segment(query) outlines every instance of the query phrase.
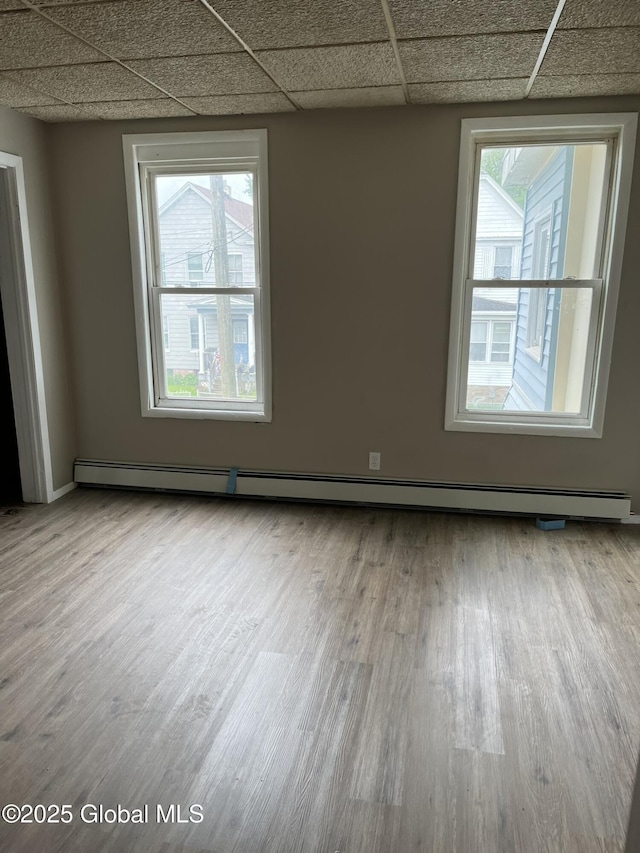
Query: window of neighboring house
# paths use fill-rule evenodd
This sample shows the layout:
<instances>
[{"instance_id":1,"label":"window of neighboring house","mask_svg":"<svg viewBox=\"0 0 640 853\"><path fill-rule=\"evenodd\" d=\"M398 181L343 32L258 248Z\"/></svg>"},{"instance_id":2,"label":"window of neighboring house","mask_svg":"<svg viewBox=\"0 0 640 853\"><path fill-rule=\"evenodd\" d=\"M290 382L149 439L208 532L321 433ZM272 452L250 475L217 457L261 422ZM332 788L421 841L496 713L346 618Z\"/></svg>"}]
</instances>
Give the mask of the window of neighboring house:
<instances>
[{"instance_id":1,"label":"window of neighboring house","mask_svg":"<svg viewBox=\"0 0 640 853\"><path fill-rule=\"evenodd\" d=\"M470 330L469 363L508 363L511 359L512 333L513 323L509 321L472 320Z\"/></svg>"},{"instance_id":2,"label":"window of neighboring house","mask_svg":"<svg viewBox=\"0 0 640 853\"><path fill-rule=\"evenodd\" d=\"M191 351L199 351L199 317L189 317L190 331L190 347Z\"/></svg>"},{"instance_id":3,"label":"window of neighboring house","mask_svg":"<svg viewBox=\"0 0 640 853\"><path fill-rule=\"evenodd\" d=\"M513 246L495 246L493 277L498 278L510 279L512 275L513 251Z\"/></svg>"},{"instance_id":4,"label":"window of neighboring house","mask_svg":"<svg viewBox=\"0 0 640 853\"><path fill-rule=\"evenodd\" d=\"M508 363L511 359L511 348L512 326L512 322L494 321L492 324L492 333L491 356L490 361L494 363Z\"/></svg>"},{"instance_id":5,"label":"window of neighboring house","mask_svg":"<svg viewBox=\"0 0 640 853\"><path fill-rule=\"evenodd\" d=\"M145 358L141 360L144 414L148 416L270 420L270 404L267 278L267 139L265 130L248 130L177 134L154 134L124 137L126 172L133 259L137 332ZM206 316L207 350L216 354L216 370L199 383L194 396L184 397L174 392L165 358L166 318L170 313L178 329L188 329L188 335L175 335L171 356L171 371L193 371L193 351L199 349L199 320L194 311ZM230 235L240 220L243 227L243 245L254 253L250 268L255 268L255 283L245 284L242 278L242 254L229 252ZM164 253L187 264L188 283L168 284L162 273ZM243 334L242 362L252 368L238 387L236 337ZM235 326L232 315L240 309L245 318L242 334ZM204 280L205 267L211 270L212 285Z\"/></svg>"},{"instance_id":6,"label":"window of neighboring house","mask_svg":"<svg viewBox=\"0 0 640 853\"><path fill-rule=\"evenodd\" d=\"M637 118L635 114L463 120L462 124L458 203L446 416L446 429L593 436L601 435L632 170ZM501 366L480 399L470 392L470 366L483 362ZM511 246L496 245L492 267L487 270L485 246L507 229L514 240ZM478 205L481 174L487 173L498 190ZM514 315L515 321L486 319L486 313L492 309ZM471 377L477 385L477 367Z\"/></svg>"},{"instance_id":7,"label":"window of neighboring house","mask_svg":"<svg viewBox=\"0 0 640 853\"><path fill-rule=\"evenodd\" d=\"M188 280L192 282L195 281L202 281L204 277L203 258L203 253L193 253L189 252L187 256L187 262Z\"/></svg>"},{"instance_id":8,"label":"window of neighboring house","mask_svg":"<svg viewBox=\"0 0 640 853\"><path fill-rule=\"evenodd\" d=\"M241 344L248 343L248 325L246 320L243 319L239 320L233 320L233 339L234 343Z\"/></svg>"},{"instance_id":9,"label":"window of neighboring house","mask_svg":"<svg viewBox=\"0 0 640 853\"><path fill-rule=\"evenodd\" d=\"M474 321L471 324L470 337L469 360L473 362L485 362L487 353L488 327L488 322Z\"/></svg>"},{"instance_id":10,"label":"window of neighboring house","mask_svg":"<svg viewBox=\"0 0 640 853\"><path fill-rule=\"evenodd\" d=\"M526 345L530 355L534 357L539 361L541 357L546 323L548 288L529 289L527 312ZM532 262L533 273L532 278L537 279L547 279L550 274L551 230L551 214L549 213L537 222L533 227Z\"/></svg>"},{"instance_id":11,"label":"window of neighboring house","mask_svg":"<svg viewBox=\"0 0 640 853\"><path fill-rule=\"evenodd\" d=\"M169 323L169 319L166 315L162 318L163 338L164 351L170 351L170 344Z\"/></svg>"},{"instance_id":12,"label":"window of neighboring house","mask_svg":"<svg viewBox=\"0 0 640 853\"><path fill-rule=\"evenodd\" d=\"M243 284L243 259L241 253L229 253L228 257L229 259L229 284Z\"/></svg>"}]
</instances>

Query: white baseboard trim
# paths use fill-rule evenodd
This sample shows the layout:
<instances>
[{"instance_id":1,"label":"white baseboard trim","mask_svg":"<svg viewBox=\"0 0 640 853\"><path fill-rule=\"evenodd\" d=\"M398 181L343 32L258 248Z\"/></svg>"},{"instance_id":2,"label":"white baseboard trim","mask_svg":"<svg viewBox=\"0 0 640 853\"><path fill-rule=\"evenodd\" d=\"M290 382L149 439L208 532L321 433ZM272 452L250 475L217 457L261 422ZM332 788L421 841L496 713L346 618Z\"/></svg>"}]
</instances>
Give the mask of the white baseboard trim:
<instances>
[{"instance_id":1,"label":"white baseboard trim","mask_svg":"<svg viewBox=\"0 0 640 853\"><path fill-rule=\"evenodd\" d=\"M78 483L74 482L70 482L64 486L52 491L49 496L48 503L54 502L55 501L77 488Z\"/></svg>"},{"instance_id":2,"label":"white baseboard trim","mask_svg":"<svg viewBox=\"0 0 640 853\"><path fill-rule=\"evenodd\" d=\"M242 496L398 506L500 513L621 520L630 516L631 498L622 491L599 491L431 482L359 477L252 471L239 469L223 469L130 463L77 459L74 471L75 481L81 484Z\"/></svg>"}]
</instances>

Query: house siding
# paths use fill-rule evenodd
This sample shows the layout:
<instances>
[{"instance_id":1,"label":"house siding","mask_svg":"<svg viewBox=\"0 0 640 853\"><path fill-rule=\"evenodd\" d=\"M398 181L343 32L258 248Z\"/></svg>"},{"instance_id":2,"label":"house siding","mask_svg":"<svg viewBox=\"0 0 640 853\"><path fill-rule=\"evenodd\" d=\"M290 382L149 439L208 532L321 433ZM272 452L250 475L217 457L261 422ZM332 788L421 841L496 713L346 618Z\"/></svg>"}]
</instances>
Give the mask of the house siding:
<instances>
[{"instance_id":1,"label":"house siding","mask_svg":"<svg viewBox=\"0 0 640 853\"><path fill-rule=\"evenodd\" d=\"M502 188L486 174L482 172L479 184L478 197L475 253L473 277L487 279L494 278L495 249L500 246L513 248L512 269L512 276L516 278L520 265L520 251L522 240L523 216Z\"/></svg>"},{"instance_id":2,"label":"house siding","mask_svg":"<svg viewBox=\"0 0 640 853\"><path fill-rule=\"evenodd\" d=\"M570 187L573 163L573 150L564 146L544 168L529 188L526 199L522 254L521 279L534 278L534 236L536 224L549 212L551 217L551 235L549 255L549 279L562 278L564 266L564 255ZM505 408L519 410L549 411L551 407L557 329L560 292L552 288L548 290L545 311L544 335L539 360L527 350L527 331L530 297L530 291L525 288L520 291L517 308L516 335L513 379L514 387L509 395Z\"/></svg>"},{"instance_id":3,"label":"house siding","mask_svg":"<svg viewBox=\"0 0 640 853\"><path fill-rule=\"evenodd\" d=\"M159 216L160 247L164 264L164 284L172 287L205 285L216 286L214 265L211 253L212 237L211 204L190 186L182 195L162 209ZM194 303L198 298L191 295L181 299L171 296L171 309L167 314L170 347L164 354L166 368L172 370L199 370L199 352L191 350L191 318L199 316ZM255 286L255 254L253 230L249 230L227 214L227 253L242 255L242 285ZM208 351L218 348L218 337L214 309L205 309L205 341ZM201 281L190 281L188 273L188 254L203 252L203 277ZM248 344L235 344L234 349L235 360L246 364L250 361ZM250 313L234 305L232 309L233 319L247 318Z\"/></svg>"}]
</instances>

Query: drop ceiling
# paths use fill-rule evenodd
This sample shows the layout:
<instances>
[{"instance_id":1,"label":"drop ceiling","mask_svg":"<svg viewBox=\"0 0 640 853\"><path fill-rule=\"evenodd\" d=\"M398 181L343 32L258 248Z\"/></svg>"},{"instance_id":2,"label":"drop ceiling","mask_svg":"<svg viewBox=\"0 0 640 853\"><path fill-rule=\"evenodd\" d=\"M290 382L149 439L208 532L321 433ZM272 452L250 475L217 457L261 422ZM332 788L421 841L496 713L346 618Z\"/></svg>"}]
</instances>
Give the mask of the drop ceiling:
<instances>
[{"instance_id":1,"label":"drop ceiling","mask_svg":"<svg viewBox=\"0 0 640 853\"><path fill-rule=\"evenodd\" d=\"M640 94L640 0L463 0L133 0L0 0L0 103L47 121L280 112L317 108L463 102L627 94Z\"/></svg>"}]
</instances>

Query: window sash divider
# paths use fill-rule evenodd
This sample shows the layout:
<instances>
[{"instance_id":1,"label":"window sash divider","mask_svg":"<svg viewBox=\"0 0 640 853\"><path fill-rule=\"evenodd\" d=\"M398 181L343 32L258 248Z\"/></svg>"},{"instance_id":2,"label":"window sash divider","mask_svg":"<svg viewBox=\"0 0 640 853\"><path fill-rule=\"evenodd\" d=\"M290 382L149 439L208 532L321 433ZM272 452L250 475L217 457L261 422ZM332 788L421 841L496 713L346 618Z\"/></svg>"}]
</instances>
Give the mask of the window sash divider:
<instances>
[{"instance_id":1,"label":"window sash divider","mask_svg":"<svg viewBox=\"0 0 640 853\"><path fill-rule=\"evenodd\" d=\"M466 279L465 284L467 288L486 288L510 290L539 288L544 289L562 288L567 289L579 289L590 288L594 290L601 289L604 281L602 278L586 279L574 279L564 278L562 279L489 279Z\"/></svg>"},{"instance_id":2,"label":"window sash divider","mask_svg":"<svg viewBox=\"0 0 640 853\"><path fill-rule=\"evenodd\" d=\"M199 295L203 296L214 295L251 295L256 296L261 291L261 287L251 286L244 286L222 287L211 286L193 287L150 285L149 289L153 294L180 295L188 296L193 295Z\"/></svg>"}]
</instances>

